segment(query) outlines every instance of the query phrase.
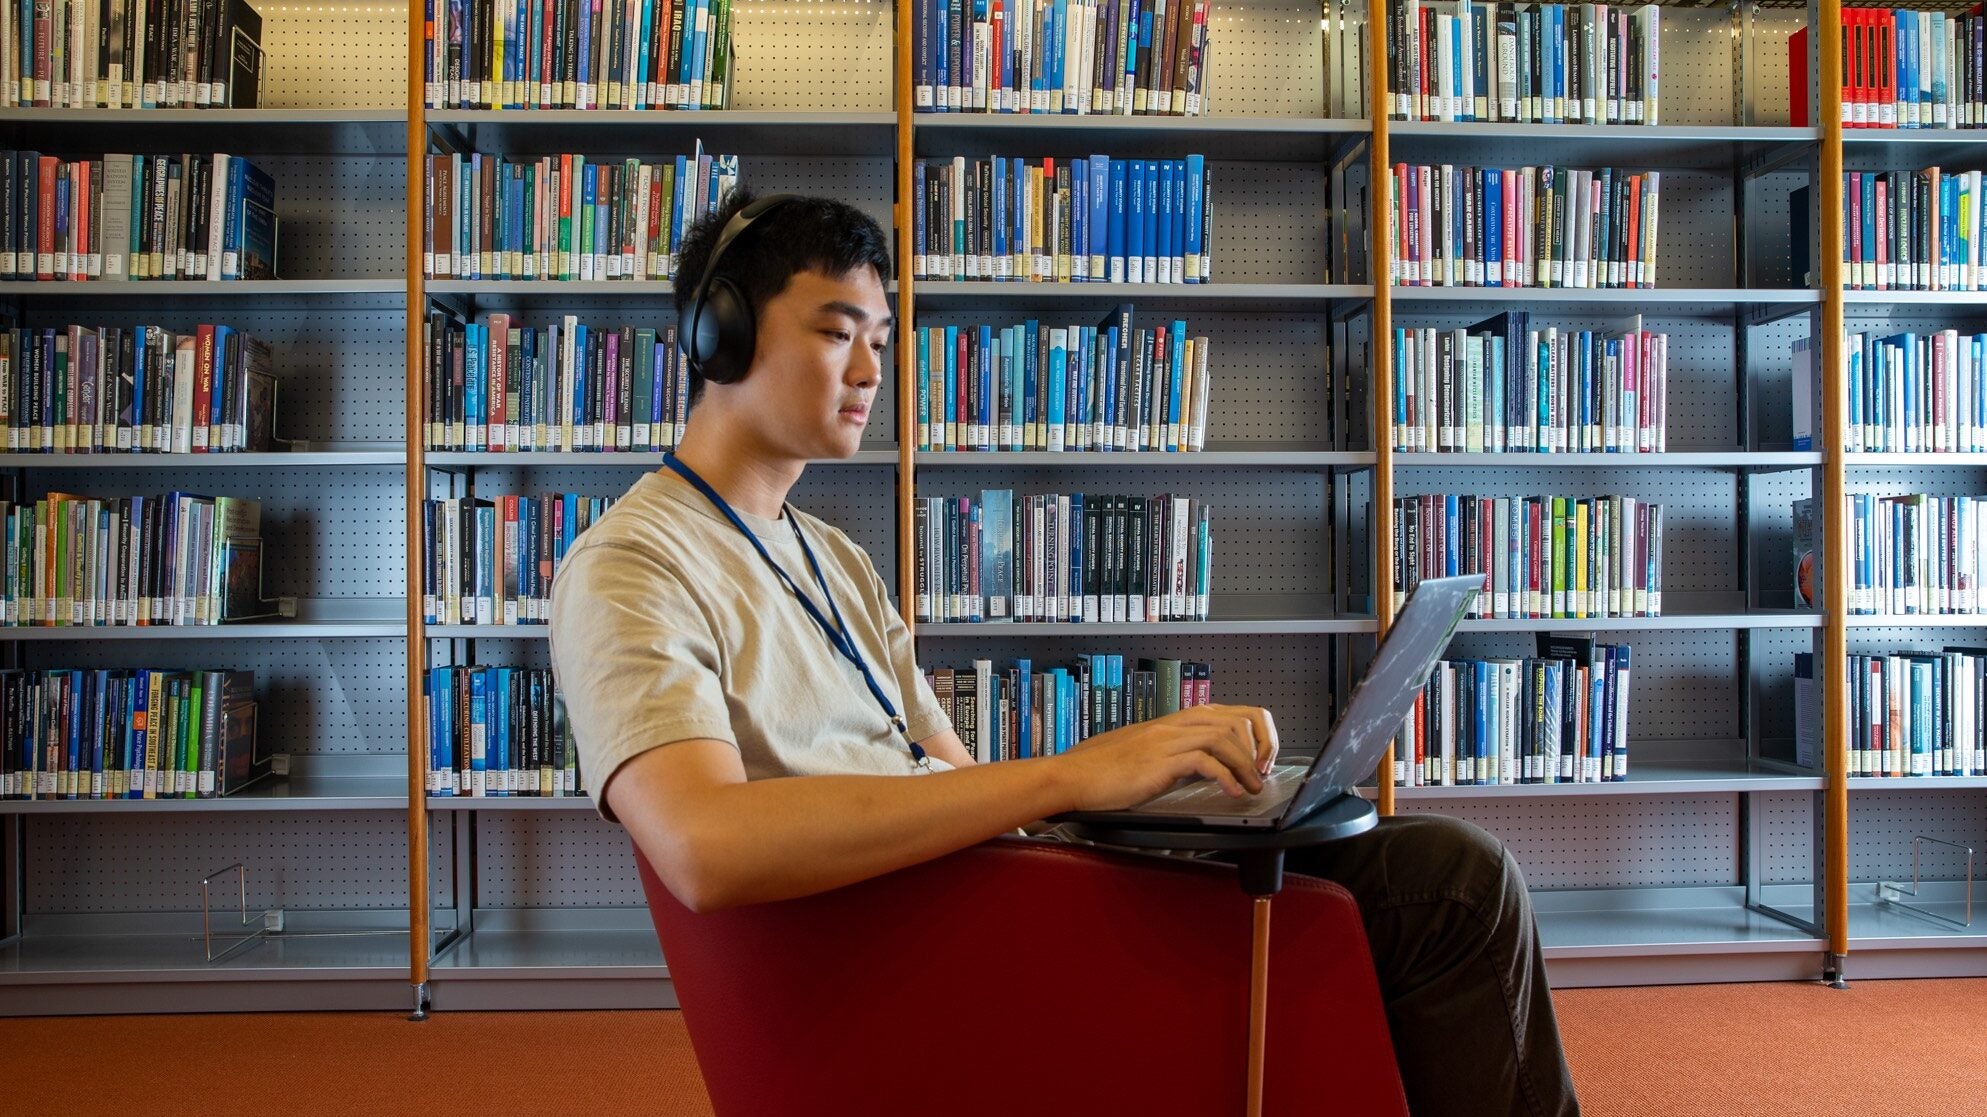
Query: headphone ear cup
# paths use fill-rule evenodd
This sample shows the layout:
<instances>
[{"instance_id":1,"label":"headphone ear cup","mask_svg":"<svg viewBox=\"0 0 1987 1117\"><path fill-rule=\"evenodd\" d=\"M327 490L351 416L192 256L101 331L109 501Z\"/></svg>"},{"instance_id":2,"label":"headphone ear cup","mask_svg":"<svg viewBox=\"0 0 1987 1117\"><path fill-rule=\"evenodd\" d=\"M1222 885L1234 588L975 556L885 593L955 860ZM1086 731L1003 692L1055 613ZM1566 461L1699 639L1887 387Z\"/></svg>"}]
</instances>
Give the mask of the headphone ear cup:
<instances>
[{"instance_id":1,"label":"headphone ear cup","mask_svg":"<svg viewBox=\"0 0 1987 1117\"><path fill-rule=\"evenodd\" d=\"M756 324L748 302L728 278L716 276L709 285L696 326L696 339L701 365L700 372L708 382L730 384L742 380L751 365L756 341Z\"/></svg>"}]
</instances>

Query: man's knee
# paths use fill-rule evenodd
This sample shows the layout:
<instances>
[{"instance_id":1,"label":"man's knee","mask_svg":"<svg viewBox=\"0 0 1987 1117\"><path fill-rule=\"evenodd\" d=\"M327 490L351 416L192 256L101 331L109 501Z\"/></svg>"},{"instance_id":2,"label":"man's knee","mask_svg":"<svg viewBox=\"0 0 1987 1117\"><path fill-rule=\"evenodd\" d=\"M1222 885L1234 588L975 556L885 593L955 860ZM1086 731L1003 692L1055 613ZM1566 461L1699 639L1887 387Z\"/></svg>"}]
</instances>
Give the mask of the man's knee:
<instances>
[{"instance_id":1,"label":"man's knee","mask_svg":"<svg viewBox=\"0 0 1987 1117\"><path fill-rule=\"evenodd\" d=\"M1412 831L1411 842L1430 879L1451 881L1487 902L1496 901L1506 905L1528 906L1521 872L1505 845L1483 828L1464 819L1438 814L1418 814L1396 817Z\"/></svg>"}]
</instances>

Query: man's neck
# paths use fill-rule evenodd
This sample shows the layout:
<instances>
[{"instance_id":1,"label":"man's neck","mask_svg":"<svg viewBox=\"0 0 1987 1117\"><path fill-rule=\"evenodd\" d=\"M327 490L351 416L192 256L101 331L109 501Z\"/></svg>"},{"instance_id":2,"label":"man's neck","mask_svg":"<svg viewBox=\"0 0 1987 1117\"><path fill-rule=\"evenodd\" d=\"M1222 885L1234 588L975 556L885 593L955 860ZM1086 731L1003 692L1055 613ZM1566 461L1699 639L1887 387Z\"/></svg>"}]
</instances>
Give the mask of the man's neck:
<instances>
[{"instance_id":1,"label":"man's neck","mask_svg":"<svg viewBox=\"0 0 1987 1117\"><path fill-rule=\"evenodd\" d=\"M781 517L786 497L805 467L805 462L788 460L772 455L747 433L715 420L720 417L707 414L705 423L698 423L694 412L674 456L701 477L735 509L773 521Z\"/></svg>"}]
</instances>

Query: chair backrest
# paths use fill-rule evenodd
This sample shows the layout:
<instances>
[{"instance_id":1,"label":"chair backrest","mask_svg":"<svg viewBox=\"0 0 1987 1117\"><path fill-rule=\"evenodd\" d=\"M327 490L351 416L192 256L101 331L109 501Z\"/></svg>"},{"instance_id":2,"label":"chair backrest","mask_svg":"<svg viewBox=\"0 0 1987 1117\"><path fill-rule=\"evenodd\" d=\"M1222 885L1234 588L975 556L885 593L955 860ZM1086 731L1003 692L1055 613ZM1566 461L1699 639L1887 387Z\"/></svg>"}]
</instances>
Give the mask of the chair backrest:
<instances>
[{"instance_id":1,"label":"chair backrest","mask_svg":"<svg viewBox=\"0 0 1987 1117\"><path fill-rule=\"evenodd\" d=\"M1244 1110L1252 904L1226 866L1006 837L843 889L795 900L696 914L676 902L637 848L636 855L663 952L718 1117L893 1115L1139 1114L1143 1117L1215 1117ZM1264 1114L1403 1115L1407 1113L1362 926L1351 895L1335 884L1289 874L1272 908Z\"/></svg>"}]
</instances>

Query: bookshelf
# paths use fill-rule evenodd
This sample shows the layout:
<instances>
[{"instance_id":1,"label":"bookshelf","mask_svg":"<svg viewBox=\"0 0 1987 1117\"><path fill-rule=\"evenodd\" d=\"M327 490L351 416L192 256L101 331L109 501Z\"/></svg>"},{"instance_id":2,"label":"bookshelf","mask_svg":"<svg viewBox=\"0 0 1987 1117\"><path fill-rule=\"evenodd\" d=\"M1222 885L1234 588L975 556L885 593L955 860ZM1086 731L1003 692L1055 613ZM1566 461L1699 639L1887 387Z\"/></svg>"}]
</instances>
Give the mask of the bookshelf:
<instances>
[{"instance_id":1,"label":"bookshelf","mask_svg":"<svg viewBox=\"0 0 1987 1117\"><path fill-rule=\"evenodd\" d=\"M613 496L660 463L660 454L423 451L421 327L427 312L666 324L669 283L423 280L420 154L456 150L508 155L735 152L754 187L847 197L909 241L912 159L965 155L1209 157L1216 205L1214 281L1197 286L996 284L899 279L890 292L904 324L1094 322L1122 301L1212 336L1222 369L1205 453L953 453L916 450L913 354L900 344L860 455L811 469L793 500L851 532L911 613L913 499L982 490L1186 493L1211 501L1219 528L1211 619L1154 625L917 625L919 657L929 667L1106 652L1212 661L1220 699L1272 706L1292 752L1315 747L1390 618L1390 500L1419 492L1632 494L1670 508L1663 616L1606 620L1469 620L1458 635L1459 654L1525 654L1535 631L1594 631L1635 648L1634 767L1622 783L1471 787L1396 786L1388 768L1366 789L1388 811L1438 810L1478 821L1512 845L1532 885L1555 985L1813 978L1825 970L1867 976L1987 973L1987 919L1953 930L1878 903L1876 882L1908 878L1913 835L1987 836L1987 777L1848 777L1843 695L1827 689L1825 746L1811 768L1793 763L1792 656L1983 640L1981 617L1857 617L1791 607L1789 502L1859 490L1981 492L1987 456L1790 450L1788 346L1815 330L1833 362L1842 325L1987 326L1987 295L1844 291L1830 250L1810 284L1788 273L1787 192L1816 181L1819 245L1841 244L1839 171L1979 164L1967 133L1862 133L1786 124L1786 36L1805 21L1818 30L1819 119L1831 122L1837 4L1665 7L1663 126L1408 123L1363 110L1384 60L1339 41L1386 20L1387 0L1315 6L1256 0L1214 10L1214 112L1201 118L913 114L909 105L910 5L755 0L737 4L734 109L700 112L429 110L420 95L419 10L361 0L263 7L274 75L262 110L0 110L15 147L201 150L225 120L228 147L272 164L287 225L282 281L94 286L0 282L0 303L27 321L237 320L277 342L290 453L130 458L0 454L15 486L123 493L178 486L258 495L290 552L269 574L298 615L248 629L0 631L11 665L209 665L220 657L258 671L268 732L292 746L289 778L222 800L0 802L7 921L0 929L0 1012L407 1007L471 1009L674 1005L624 836L581 798L427 798L420 672L447 663L549 667L543 626L426 625L420 613L420 501L431 496L559 491ZM1641 455L1400 452L1374 423L1373 402L1391 399L1390 330L1465 325L1514 308L1556 325L1597 328L1636 314L1671 337L1668 451ZM1663 275L1653 291L1387 287L1385 170L1395 162L1613 164L1664 171ZM213 964L199 960L197 879L234 860L251 860L252 904L284 909L285 928ZM1954 873L1935 865L1928 902L1956 911ZM1829 568L1842 569L1846 528L1824 518ZM1831 380L1822 422L1841 430L1845 401Z\"/></svg>"}]
</instances>

